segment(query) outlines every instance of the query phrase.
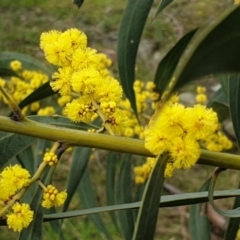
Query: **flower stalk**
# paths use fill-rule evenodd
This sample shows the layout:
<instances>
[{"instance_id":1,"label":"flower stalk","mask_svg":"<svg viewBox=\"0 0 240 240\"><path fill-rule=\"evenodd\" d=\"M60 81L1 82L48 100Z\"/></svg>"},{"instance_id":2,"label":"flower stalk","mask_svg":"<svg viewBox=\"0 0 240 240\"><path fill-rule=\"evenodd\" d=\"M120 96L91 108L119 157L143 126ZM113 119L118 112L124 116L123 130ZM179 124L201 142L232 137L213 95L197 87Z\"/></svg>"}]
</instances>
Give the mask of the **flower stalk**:
<instances>
[{"instance_id":1,"label":"flower stalk","mask_svg":"<svg viewBox=\"0 0 240 240\"><path fill-rule=\"evenodd\" d=\"M0 116L0 131L8 132L25 135L48 140L56 142L61 142L66 143L73 146L79 146L103 149L108 150L122 152L151 157L155 157L144 146L144 141L136 139L124 137L114 136L103 134L93 133L84 131L69 129L41 123L30 120L26 118L22 122L17 122L12 120L8 117ZM232 154L226 153L222 153L204 150L201 150L201 154L200 158L197 163L206 165L217 166L223 168L228 168L233 169L240 170L240 156Z\"/></svg>"}]
</instances>

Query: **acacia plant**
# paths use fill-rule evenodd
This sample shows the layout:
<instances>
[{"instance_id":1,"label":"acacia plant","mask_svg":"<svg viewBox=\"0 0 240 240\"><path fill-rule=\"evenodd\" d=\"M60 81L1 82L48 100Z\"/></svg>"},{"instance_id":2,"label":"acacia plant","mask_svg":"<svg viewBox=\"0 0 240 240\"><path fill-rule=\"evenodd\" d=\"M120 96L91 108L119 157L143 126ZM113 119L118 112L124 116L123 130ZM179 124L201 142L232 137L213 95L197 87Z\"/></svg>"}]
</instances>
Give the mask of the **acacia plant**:
<instances>
[{"instance_id":1,"label":"acacia plant","mask_svg":"<svg viewBox=\"0 0 240 240\"><path fill-rule=\"evenodd\" d=\"M42 222L54 221L53 227L62 237L61 224L65 218L88 215L106 239L114 239L99 213L109 212L112 223L120 231L125 239L143 240L154 239L157 220L161 218L161 208L194 204L191 209L190 224L191 239L210 239L209 221L201 212L201 203L209 202L218 213L231 219L225 234L225 239L235 239L239 226L239 200L237 196L233 210L219 210L214 203L214 199L235 197L240 194L239 190L213 191L220 172L227 169L240 170L240 155L224 152L240 144L240 117L239 113L240 99L239 85L240 59L240 6L237 2L213 21L191 31L182 37L160 62L153 81L145 82L135 78L137 52L141 36L150 10L153 4L152 0L139 1L129 0L122 18L118 38L118 58L119 80L114 77L110 70L111 60L104 54L99 52L88 45L87 35L79 29L71 28L64 31L52 30L41 34L40 45L46 59L53 67L47 67L32 57L18 53L4 52L0 54L0 78L1 101L8 106L9 114L0 117L0 210L1 224L21 233L19 239L42 239ZM162 195L164 180L173 176L176 169L182 168L187 170L196 164L214 165L216 169L199 191L191 194ZM106 206L98 206L94 194L90 178L88 162L94 153L107 160L106 169ZM222 85L208 101L205 87L197 87L196 105L184 106L180 101L177 93L181 87L199 78L214 75ZM54 185L52 178L59 161L71 157L72 161L65 189ZM229 140L222 128L222 123L227 119L231 119L235 133L235 140ZM79 193L82 209L68 210L74 193ZM159 5L154 17L173 1L163 0ZM141 166L138 155L144 157L145 161ZM83 1L75 1L79 8ZM132 189L132 178L136 184Z\"/></svg>"}]
</instances>

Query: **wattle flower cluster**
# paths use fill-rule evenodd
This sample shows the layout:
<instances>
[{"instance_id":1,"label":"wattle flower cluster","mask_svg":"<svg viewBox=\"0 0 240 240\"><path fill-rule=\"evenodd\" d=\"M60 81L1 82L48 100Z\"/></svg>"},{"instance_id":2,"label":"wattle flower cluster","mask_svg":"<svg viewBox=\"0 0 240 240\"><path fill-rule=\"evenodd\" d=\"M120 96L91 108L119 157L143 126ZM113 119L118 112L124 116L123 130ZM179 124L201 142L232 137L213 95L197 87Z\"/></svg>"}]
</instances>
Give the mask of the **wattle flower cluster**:
<instances>
[{"instance_id":1,"label":"wattle flower cluster","mask_svg":"<svg viewBox=\"0 0 240 240\"><path fill-rule=\"evenodd\" d=\"M115 134L123 134L125 129L128 124L128 119L125 111L121 110L118 105L122 97L122 89L118 81L111 76L110 72L107 68L111 65L111 60L106 57L106 55L99 53L94 49L87 46L87 38L85 34L77 29L70 29L64 32L60 32L55 30L41 34L40 47L44 51L46 59L51 63L60 67L53 75L53 79L50 84L53 90L60 93L64 99L61 99L61 104L67 103L63 113L73 122L92 122L96 117L100 116L104 126L109 125Z\"/></svg>"},{"instance_id":2,"label":"wattle flower cluster","mask_svg":"<svg viewBox=\"0 0 240 240\"><path fill-rule=\"evenodd\" d=\"M33 219L34 211L30 209L30 205L26 203L20 203L21 198L27 189L33 182L30 174L27 170L16 164L16 165L6 167L0 174L0 217L5 217L7 222L8 227L16 231L20 232L23 228L27 228ZM61 191L61 192L52 185L49 185L45 187L43 183L38 184L44 189L42 204L43 208L48 208L61 206L65 201L67 197L66 191ZM47 152L44 156L43 162L47 163L48 165L52 166L56 164L58 160L56 155L52 152Z\"/></svg>"},{"instance_id":3,"label":"wattle flower cluster","mask_svg":"<svg viewBox=\"0 0 240 240\"><path fill-rule=\"evenodd\" d=\"M17 60L15 60L10 62L10 67L14 72L15 70L16 76L11 77L7 80L0 78L0 86L4 87L6 90L11 96L13 100L17 103L19 103L35 90L43 84L49 80L47 75L46 74L39 71L31 70L24 69L21 62ZM40 106L39 102L35 102L30 105L30 110L36 112L37 112L40 107ZM4 102L3 103L8 104L7 100L0 94L0 101L2 97ZM29 107L25 107L23 110L24 115L27 111Z\"/></svg>"},{"instance_id":4,"label":"wattle flower cluster","mask_svg":"<svg viewBox=\"0 0 240 240\"><path fill-rule=\"evenodd\" d=\"M6 215L4 208L9 201L11 201L12 197L22 188L28 186L30 182L30 173L25 169L24 169L19 165L15 165L7 167L1 172L0 177L0 213L6 216L8 227L13 229L15 231L20 231L24 228L28 227L31 222L33 218L33 212L30 208L29 204L16 202L12 205L10 209L9 208Z\"/></svg>"},{"instance_id":5,"label":"wattle flower cluster","mask_svg":"<svg viewBox=\"0 0 240 240\"><path fill-rule=\"evenodd\" d=\"M59 192L53 185L49 185L44 189L42 205L43 207L48 209L55 206L56 207L61 206L65 201L67 197L67 195L66 191Z\"/></svg>"},{"instance_id":6,"label":"wattle flower cluster","mask_svg":"<svg viewBox=\"0 0 240 240\"><path fill-rule=\"evenodd\" d=\"M196 163L200 155L200 147L199 142L205 140L217 130L219 125L217 115L212 109L208 109L202 105L196 105L192 108L184 106L178 103L169 103L160 110L160 117L153 117L145 131L145 147L154 154L157 155L165 152L169 152L170 158L165 171L165 177L171 177L175 168L189 168Z\"/></svg>"}]
</instances>

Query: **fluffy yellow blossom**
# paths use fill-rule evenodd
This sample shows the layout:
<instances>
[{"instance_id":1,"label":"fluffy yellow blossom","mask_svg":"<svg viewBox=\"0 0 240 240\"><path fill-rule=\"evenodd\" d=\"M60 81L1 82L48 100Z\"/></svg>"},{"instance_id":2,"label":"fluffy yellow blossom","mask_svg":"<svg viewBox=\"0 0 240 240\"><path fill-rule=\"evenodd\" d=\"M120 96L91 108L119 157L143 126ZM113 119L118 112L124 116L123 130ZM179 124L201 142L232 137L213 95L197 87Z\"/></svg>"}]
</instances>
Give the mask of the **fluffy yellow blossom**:
<instances>
[{"instance_id":1,"label":"fluffy yellow blossom","mask_svg":"<svg viewBox=\"0 0 240 240\"><path fill-rule=\"evenodd\" d=\"M42 34L40 38L40 46L41 48L44 52L46 59L51 63L55 65L62 66L68 66L72 64L72 57L76 50L80 49L82 50L86 48L87 42L87 38L85 34L77 29L72 28L64 32L63 33L55 30L47 32Z\"/></svg>"},{"instance_id":2,"label":"fluffy yellow blossom","mask_svg":"<svg viewBox=\"0 0 240 240\"><path fill-rule=\"evenodd\" d=\"M75 92L80 93L89 94L93 95L94 94L98 91L98 86L99 88L103 80L99 72L94 68L86 68L82 70L74 73L71 80L72 87Z\"/></svg>"},{"instance_id":3,"label":"fluffy yellow blossom","mask_svg":"<svg viewBox=\"0 0 240 240\"><path fill-rule=\"evenodd\" d=\"M172 163L170 162L168 162L165 169L164 176L167 178L169 178L173 176L173 174L174 168Z\"/></svg>"},{"instance_id":4,"label":"fluffy yellow blossom","mask_svg":"<svg viewBox=\"0 0 240 240\"><path fill-rule=\"evenodd\" d=\"M184 133L185 129L185 115L186 109L183 105L176 103L172 103L174 104L169 104L167 105L162 109L161 116L159 119L157 119L155 124L161 127L161 129L168 128L168 134L169 138L175 137L180 135Z\"/></svg>"},{"instance_id":5,"label":"fluffy yellow blossom","mask_svg":"<svg viewBox=\"0 0 240 240\"><path fill-rule=\"evenodd\" d=\"M54 165L58 162L58 158L56 154L53 152L47 152L44 154L43 161L47 163L48 163L49 166L53 166Z\"/></svg>"},{"instance_id":6,"label":"fluffy yellow blossom","mask_svg":"<svg viewBox=\"0 0 240 240\"><path fill-rule=\"evenodd\" d=\"M129 137L133 137L134 136L134 132L133 128L129 127L127 127L124 132L124 136Z\"/></svg>"},{"instance_id":7,"label":"fluffy yellow blossom","mask_svg":"<svg viewBox=\"0 0 240 240\"><path fill-rule=\"evenodd\" d=\"M40 103L38 102L34 102L36 103L32 103L31 106L31 111L36 112L40 107Z\"/></svg>"},{"instance_id":8,"label":"fluffy yellow blossom","mask_svg":"<svg viewBox=\"0 0 240 240\"><path fill-rule=\"evenodd\" d=\"M97 70L97 65L99 62L97 58L96 59L97 53L98 52L94 49L90 48L84 48L86 49L79 48L73 53L71 65L73 68L73 69L78 71L82 69L89 68L89 67L94 68Z\"/></svg>"},{"instance_id":9,"label":"fluffy yellow blossom","mask_svg":"<svg viewBox=\"0 0 240 240\"><path fill-rule=\"evenodd\" d=\"M41 44L40 42L40 46L43 46L43 50L45 54L46 59L51 63L58 66L69 66L71 63L73 51L72 45L69 36L60 33L58 38L56 40L55 37L56 37L54 34L50 36L53 37L53 41L46 43L43 41ZM46 37L41 38L44 39L46 39Z\"/></svg>"},{"instance_id":10,"label":"fluffy yellow blossom","mask_svg":"<svg viewBox=\"0 0 240 240\"><path fill-rule=\"evenodd\" d=\"M145 147L149 150L154 154L156 155L164 152L168 150L170 142L168 136L166 129L162 129L157 127L155 128L154 128L150 126L148 127L147 127L144 133L145 137Z\"/></svg>"},{"instance_id":11,"label":"fluffy yellow blossom","mask_svg":"<svg viewBox=\"0 0 240 240\"><path fill-rule=\"evenodd\" d=\"M52 31L42 33L40 37L40 47L43 51L48 45L50 45L54 42L56 42L59 38L61 34L61 32L56 30L50 30Z\"/></svg>"},{"instance_id":12,"label":"fluffy yellow blossom","mask_svg":"<svg viewBox=\"0 0 240 240\"><path fill-rule=\"evenodd\" d=\"M112 62L105 54L101 53L97 53L97 56L96 57L98 60L97 68L100 72L108 67L112 65Z\"/></svg>"},{"instance_id":13,"label":"fluffy yellow blossom","mask_svg":"<svg viewBox=\"0 0 240 240\"><path fill-rule=\"evenodd\" d=\"M160 111L159 116L152 119L145 131L145 147L150 150L153 154L157 155L164 152L168 152L171 158L167 165L165 172L165 176L168 177L172 176L173 170L176 168L189 168L196 163L200 155L200 151L199 140L205 140L218 129L218 121L216 113L202 105L197 105L192 108L186 108L180 104L169 102Z\"/></svg>"},{"instance_id":14,"label":"fluffy yellow blossom","mask_svg":"<svg viewBox=\"0 0 240 240\"><path fill-rule=\"evenodd\" d=\"M64 115L68 117L71 121L76 122L86 122L88 123L94 120L97 116L95 107L94 107L89 99L85 97L81 97L77 99L75 99L70 103L67 104L64 110Z\"/></svg>"},{"instance_id":15,"label":"fluffy yellow blossom","mask_svg":"<svg viewBox=\"0 0 240 240\"><path fill-rule=\"evenodd\" d=\"M16 60L12 61L10 63L10 68L14 71L20 71L22 68L22 63L20 61Z\"/></svg>"},{"instance_id":16,"label":"fluffy yellow blossom","mask_svg":"<svg viewBox=\"0 0 240 240\"><path fill-rule=\"evenodd\" d=\"M107 102L104 101L100 103L100 107L105 116L108 116L113 114L115 110L117 105L116 102L113 101Z\"/></svg>"},{"instance_id":17,"label":"fluffy yellow blossom","mask_svg":"<svg viewBox=\"0 0 240 240\"><path fill-rule=\"evenodd\" d=\"M138 184L142 184L147 180L145 178L139 175L136 175L135 178L135 183Z\"/></svg>"},{"instance_id":18,"label":"fluffy yellow blossom","mask_svg":"<svg viewBox=\"0 0 240 240\"><path fill-rule=\"evenodd\" d=\"M218 151L219 152L224 150L228 150L232 148L233 147L233 143L220 131L217 131L217 132L211 135L203 141L203 142L208 150L214 151Z\"/></svg>"},{"instance_id":19,"label":"fluffy yellow blossom","mask_svg":"<svg viewBox=\"0 0 240 240\"><path fill-rule=\"evenodd\" d=\"M55 113L55 109L53 107L49 106L48 107L42 108L38 110L37 115L44 116L50 116L54 114Z\"/></svg>"},{"instance_id":20,"label":"fluffy yellow blossom","mask_svg":"<svg viewBox=\"0 0 240 240\"><path fill-rule=\"evenodd\" d=\"M184 125L184 118L185 110L184 106L183 106L179 104L167 104L162 110L161 115L158 119L152 120L147 128L146 127L145 134L145 147L151 151L152 153L156 154L156 155L168 150L170 145L172 144L173 139L180 136L184 134L185 130Z\"/></svg>"},{"instance_id":21,"label":"fluffy yellow blossom","mask_svg":"<svg viewBox=\"0 0 240 240\"><path fill-rule=\"evenodd\" d=\"M147 96L141 93L136 93L135 98L136 96L136 101L137 109L138 113L142 113L143 111L147 109L147 105L146 102Z\"/></svg>"},{"instance_id":22,"label":"fluffy yellow blossom","mask_svg":"<svg viewBox=\"0 0 240 240\"><path fill-rule=\"evenodd\" d=\"M107 78L103 80L98 88L98 90L95 94L94 99L101 102L104 101L106 102L113 101L117 103L119 103L122 97L123 93L121 85L120 86L119 81L114 78L110 77Z\"/></svg>"},{"instance_id":23,"label":"fluffy yellow blossom","mask_svg":"<svg viewBox=\"0 0 240 240\"><path fill-rule=\"evenodd\" d=\"M205 94L206 92L206 88L201 86L198 86L196 90L197 93L200 94Z\"/></svg>"},{"instance_id":24,"label":"fluffy yellow blossom","mask_svg":"<svg viewBox=\"0 0 240 240\"><path fill-rule=\"evenodd\" d=\"M144 86L144 83L143 82L139 80L135 80L133 86L133 90L134 88L135 93L137 93L141 92Z\"/></svg>"},{"instance_id":25,"label":"fluffy yellow blossom","mask_svg":"<svg viewBox=\"0 0 240 240\"><path fill-rule=\"evenodd\" d=\"M143 133L143 127L139 126L140 125L135 124L134 129L134 133L137 135L139 135Z\"/></svg>"},{"instance_id":26,"label":"fluffy yellow blossom","mask_svg":"<svg viewBox=\"0 0 240 240\"><path fill-rule=\"evenodd\" d=\"M24 203L22 204L21 204L17 202L12 206L12 212L7 215L7 223L8 227L14 229L12 230L20 232L23 228L27 228L32 221L33 219L33 211L31 210L29 205Z\"/></svg>"},{"instance_id":27,"label":"fluffy yellow blossom","mask_svg":"<svg viewBox=\"0 0 240 240\"><path fill-rule=\"evenodd\" d=\"M50 85L54 91L59 91L60 94L64 96L66 95L70 95L71 91L71 77L72 79L73 69L70 67L65 67L57 69L59 70L57 71L59 72L55 72L52 77L53 80L50 83Z\"/></svg>"},{"instance_id":28,"label":"fluffy yellow blossom","mask_svg":"<svg viewBox=\"0 0 240 240\"><path fill-rule=\"evenodd\" d=\"M216 113L211 109L207 109L205 106L201 105L196 105L192 108L188 108L184 117L185 117L185 126L188 133L188 134L193 136L197 139L199 140L203 139L207 137L213 133L218 129L218 118Z\"/></svg>"},{"instance_id":29,"label":"fluffy yellow blossom","mask_svg":"<svg viewBox=\"0 0 240 240\"><path fill-rule=\"evenodd\" d=\"M64 106L65 104L70 102L71 100L71 96L60 96L57 101L60 106Z\"/></svg>"},{"instance_id":30,"label":"fluffy yellow blossom","mask_svg":"<svg viewBox=\"0 0 240 240\"><path fill-rule=\"evenodd\" d=\"M196 101L197 103L202 104L206 103L207 99L207 96L204 94L199 94L197 95L196 96Z\"/></svg>"},{"instance_id":31,"label":"fluffy yellow blossom","mask_svg":"<svg viewBox=\"0 0 240 240\"><path fill-rule=\"evenodd\" d=\"M6 85L6 81L4 79L0 78L0 86L4 87Z\"/></svg>"},{"instance_id":32,"label":"fluffy yellow blossom","mask_svg":"<svg viewBox=\"0 0 240 240\"><path fill-rule=\"evenodd\" d=\"M196 90L197 93L196 98L195 97L197 103L200 104L205 104L207 101L206 88L201 86L198 86Z\"/></svg>"},{"instance_id":33,"label":"fluffy yellow blossom","mask_svg":"<svg viewBox=\"0 0 240 240\"><path fill-rule=\"evenodd\" d=\"M150 91L153 91L154 90L156 86L154 82L150 81L149 80L146 84L146 89Z\"/></svg>"},{"instance_id":34,"label":"fluffy yellow blossom","mask_svg":"<svg viewBox=\"0 0 240 240\"><path fill-rule=\"evenodd\" d=\"M67 197L67 195L66 191L59 192L53 185L48 185L44 190L43 197L42 206L47 209L55 206L56 207L61 206L65 201Z\"/></svg>"},{"instance_id":35,"label":"fluffy yellow blossom","mask_svg":"<svg viewBox=\"0 0 240 240\"><path fill-rule=\"evenodd\" d=\"M37 88L48 80L48 76L45 74L38 71L23 70L19 70L18 74L22 76L22 78L15 77L11 77L9 81L8 81L3 85L6 90L11 96L16 103L20 102L30 94ZM2 85L1 80L0 81L0 85ZM6 101L3 102L7 103Z\"/></svg>"},{"instance_id":36,"label":"fluffy yellow blossom","mask_svg":"<svg viewBox=\"0 0 240 240\"><path fill-rule=\"evenodd\" d=\"M136 184L140 184L144 183L149 176L149 175L151 171L154 166L156 160L157 159L148 157L147 159L146 157L146 162L140 166L138 166L134 167L135 181Z\"/></svg>"},{"instance_id":37,"label":"fluffy yellow blossom","mask_svg":"<svg viewBox=\"0 0 240 240\"><path fill-rule=\"evenodd\" d=\"M105 123L106 123L111 126L111 128L115 134L119 135L123 135L125 131L125 130L129 125L129 120L127 116L126 111L122 110L121 110L117 108L112 115L109 115Z\"/></svg>"},{"instance_id":38,"label":"fluffy yellow blossom","mask_svg":"<svg viewBox=\"0 0 240 240\"><path fill-rule=\"evenodd\" d=\"M7 200L12 196L20 189L23 187L28 186L30 182L30 174L27 170L23 168L19 165L14 165L12 166L11 166L4 168L0 175L0 190L1 188L0 195L0 199L3 200Z\"/></svg>"},{"instance_id":39,"label":"fluffy yellow blossom","mask_svg":"<svg viewBox=\"0 0 240 240\"><path fill-rule=\"evenodd\" d=\"M173 165L174 168L189 168L193 166L197 161L200 155L200 147L196 140L190 137L183 137L185 138L178 137L173 140L173 144L172 145L171 144L169 149L171 157L172 157Z\"/></svg>"},{"instance_id":40,"label":"fluffy yellow blossom","mask_svg":"<svg viewBox=\"0 0 240 240\"><path fill-rule=\"evenodd\" d=\"M87 38L84 33L76 29L71 29L64 32L52 31L42 34L40 41L40 46L43 50L46 58L50 63L61 67L53 76L53 80L50 84L54 91L58 91L63 96L76 98L70 102L70 99L62 98L59 102L60 105L67 103L64 109L63 114L67 116L72 122L91 122L99 115L103 122L103 125L107 124L107 129L112 128L113 133L129 136L133 136L137 121L128 102L128 108L126 112L126 108L119 105L125 105L120 103L123 93L122 88L118 80L112 77L108 68L112 62L105 54L99 53L94 49L87 46ZM147 108L146 99L151 97L152 92L155 86L154 82L148 83L148 90L143 92L144 84L141 80L135 80L134 87L137 101L138 111L142 113ZM141 138L144 136L141 132Z\"/></svg>"},{"instance_id":41,"label":"fluffy yellow blossom","mask_svg":"<svg viewBox=\"0 0 240 240\"><path fill-rule=\"evenodd\" d=\"M85 49L87 45L87 36L81 31L75 28L72 28L67 30L61 34L63 38L64 37L67 38L71 44L72 49L75 50L80 48L81 49Z\"/></svg>"}]
</instances>

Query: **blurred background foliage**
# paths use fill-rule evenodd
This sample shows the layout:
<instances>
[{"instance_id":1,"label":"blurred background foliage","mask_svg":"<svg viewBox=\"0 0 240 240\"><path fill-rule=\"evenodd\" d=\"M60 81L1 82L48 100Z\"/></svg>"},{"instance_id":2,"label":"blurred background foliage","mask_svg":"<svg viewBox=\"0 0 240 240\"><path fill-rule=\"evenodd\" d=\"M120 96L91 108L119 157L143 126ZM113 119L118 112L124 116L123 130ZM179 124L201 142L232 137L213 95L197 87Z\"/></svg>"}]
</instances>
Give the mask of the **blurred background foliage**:
<instances>
[{"instance_id":1,"label":"blurred background foliage","mask_svg":"<svg viewBox=\"0 0 240 240\"><path fill-rule=\"evenodd\" d=\"M113 70L117 75L116 58L116 50L118 30L123 11L128 0L86 0L80 9L69 0L65 1L50 0L46 1L40 0L21 0L17 1L5 0L0 0L0 51L14 51L28 54L45 62L42 52L39 47L39 37L42 32L54 29L63 30L74 27L78 28L85 32L89 39L89 45L108 55L114 62ZM169 5L164 11L153 20L154 8L152 11L145 27L138 54L137 63L137 77L144 81L152 80L159 61L174 44L187 32L209 21L221 13L233 3L229 0L212 1L206 0L178 0ZM185 206L168 209L161 209L161 217L156 232L156 239L167 240L190 239L188 231L189 209ZM184 170L177 171L173 178L168 179L169 189L164 189L170 193L197 191L213 170L213 167L196 165L186 173ZM65 239L105 239L104 237L87 217L79 217L64 221L63 228ZM97 198L99 205L105 205L105 167L104 152L91 160L89 164L91 171L92 182L99 183L94 185ZM222 173L217 185L217 189L235 189L239 180L239 174L235 171L229 170ZM64 160L60 162L54 175L54 182L58 185L64 185L70 168L71 160L70 155L66 154ZM212 240L222 239L226 219L220 218L213 221L212 230ZM110 219L108 214L102 214L110 232L116 240L122 238L116 230ZM44 226L44 239L54 239L57 235L48 222ZM0 226L0 239L17 239L15 234ZM232 200L227 199L216 202L220 208L232 208ZM192 86L188 89L184 100L191 103L194 94ZM76 196L70 205L70 209L79 208L79 201ZM210 85L212 92L217 84L213 78ZM160 1L155 1L156 8Z\"/></svg>"}]
</instances>

